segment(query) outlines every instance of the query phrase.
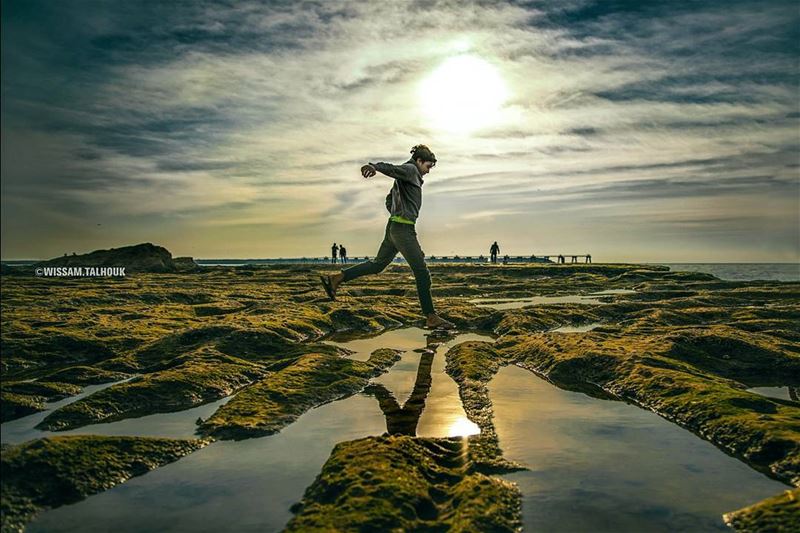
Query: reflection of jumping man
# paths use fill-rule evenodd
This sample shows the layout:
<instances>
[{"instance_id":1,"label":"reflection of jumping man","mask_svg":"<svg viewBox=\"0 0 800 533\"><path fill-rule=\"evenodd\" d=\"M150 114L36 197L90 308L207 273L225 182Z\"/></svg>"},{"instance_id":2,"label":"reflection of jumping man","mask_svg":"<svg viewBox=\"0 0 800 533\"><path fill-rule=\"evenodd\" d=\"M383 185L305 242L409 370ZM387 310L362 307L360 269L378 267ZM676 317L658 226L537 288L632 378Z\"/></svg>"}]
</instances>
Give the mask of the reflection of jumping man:
<instances>
[{"instance_id":1,"label":"reflection of jumping man","mask_svg":"<svg viewBox=\"0 0 800 533\"><path fill-rule=\"evenodd\" d=\"M417 427L425 406L426 399L431 389L432 379L431 373L436 347L453 339L450 333L445 333L446 337L436 336L426 336L427 346L427 351L423 352L420 359L414 386L411 394L402 407L399 404L391 392L386 389L383 385L371 383L363 392L373 395L378 401L380 407L386 418L387 432L393 434L416 436Z\"/></svg>"},{"instance_id":2,"label":"reflection of jumping man","mask_svg":"<svg viewBox=\"0 0 800 533\"><path fill-rule=\"evenodd\" d=\"M413 391L402 407L398 403L393 395L383 385L371 383L365 390L366 393L374 395L377 399L380 407L386 418L387 432L391 434L395 434L415 436L418 424L425 405L425 401L430 390L432 381L431 370L434 356L434 352L427 352L422 354L420 361Z\"/></svg>"},{"instance_id":3,"label":"reflection of jumping man","mask_svg":"<svg viewBox=\"0 0 800 533\"><path fill-rule=\"evenodd\" d=\"M426 326L452 329L456 325L436 315L430 291L431 279L417 236L415 225L422 203L422 194L423 176L429 173L437 161L433 153L426 145L417 145L411 149L411 158L400 166L382 162L366 164L360 168L363 178L370 178L378 172L394 179L394 184L386 200L386 206L391 214L386 226L384 238L375 258L350 267L332 276L322 275L321 280L327 294L333 301L339 284L356 278L381 272L391 263L398 252L405 258L415 277L418 295L423 313L426 317Z\"/></svg>"}]
</instances>

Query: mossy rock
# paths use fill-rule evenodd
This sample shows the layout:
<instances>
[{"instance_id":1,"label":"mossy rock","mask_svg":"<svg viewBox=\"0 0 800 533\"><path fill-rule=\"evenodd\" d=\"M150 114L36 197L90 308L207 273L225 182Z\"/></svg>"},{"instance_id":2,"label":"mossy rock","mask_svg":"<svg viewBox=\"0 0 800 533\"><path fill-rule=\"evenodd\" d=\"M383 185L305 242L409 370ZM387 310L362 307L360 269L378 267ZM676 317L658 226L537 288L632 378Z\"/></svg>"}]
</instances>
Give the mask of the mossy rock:
<instances>
[{"instance_id":1,"label":"mossy rock","mask_svg":"<svg viewBox=\"0 0 800 533\"><path fill-rule=\"evenodd\" d=\"M736 531L747 532L765 532L788 533L800 530L800 488L784 491L784 492L742 509L723 515L724 522Z\"/></svg>"},{"instance_id":2,"label":"mossy rock","mask_svg":"<svg viewBox=\"0 0 800 533\"><path fill-rule=\"evenodd\" d=\"M290 424L309 409L333 400L352 395L365 387L371 377L377 376L399 359L400 355L396 350L381 349L375 351L366 362L357 361L323 353L310 353L301 357L291 365L270 375L239 393L199 426L199 431L202 435L235 440L272 434Z\"/></svg>"},{"instance_id":3,"label":"mossy rock","mask_svg":"<svg viewBox=\"0 0 800 533\"><path fill-rule=\"evenodd\" d=\"M199 440L180 440L132 437L62 436L38 439L14 446L3 445L2 454L2 475L0 479L2 490L0 504L3 531L21 531L39 510L77 502L91 495L104 491L130 478L176 460L204 446L206 442Z\"/></svg>"},{"instance_id":4,"label":"mossy rock","mask_svg":"<svg viewBox=\"0 0 800 533\"><path fill-rule=\"evenodd\" d=\"M471 470L464 439L434 439L403 436L367 437L366 438L337 444L316 480L306 491L302 501L291 509L297 514L287 525L286 531L482 531L512 532L521 529L521 495L516 485L495 477L490 477Z\"/></svg>"},{"instance_id":5,"label":"mossy rock","mask_svg":"<svg viewBox=\"0 0 800 533\"><path fill-rule=\"evenodd\" d=\"M131 376L127 373L104 370L96 367L84 366L80 365L66 368L50 374L46 375L44 379L83 386L88 385L100 384L123 380Z\"/></svg>"},{"instance_id":6,"label":"mossy rock","mask_svg":"<svg viewBox=\"0 0 800 533\"><path fill-rule=\"evenodd\" d=\"M666 354L672 358L686 361L696 368L719 375L733 378L752 385L765 382L789 383L793 376L800 383L800 350L796 353L789 352L772 336L755 332L745 334L734 328L722 325L717 325L703 329L688 329L667 333L662 339L671 345Z\"/></svg>"},{"instance_id":7,"label":"mossy rock","mask_svg":"<svg viewBox=\"0 0 800 533\"><path fill-rule=\"evenodd\" d=\"M5 422L26 416L44 410L45 398L41 396L11 393L4 390L0 392L0 422Z\"/></svg>"},{"instance_id":8,"label":"mossy rock","mask_svg":"<svg viewBox=\"0 0 800 533\"><path fill-rule=\"evenodd\" d=\"M30 339L4 339L2 343L2 374L5 379L11 379L25 377L33 370L49 367L80 363L91 363L114 357L114 352L103 343L94 339L82 338L76 333L61 333L47 335L43 334Z\"/></svg>"},{"instance_id":9,"label":"mossy rock","mask_svg":"<svg viewBox=\"0 0 800 533\"><path fill-rule=\"evenodd\" d=\"M55 410L35 427L52 431L72 429L95 423L108 422L158 413L179 411L226 397L266 374L263 368L250 362L224 355L209 349L201 349L175 359L176 365L164 370L147 374L125 383L117 384Z\"/></svg>"},{"instance_id":10,"label":"mossy rock","mask_svg":"<svg viewBox=\"0 0 800 533\"><path fill-rule=\"evenodd\" d=\"M55 401L79 394L83 388L74 384L51 381L24 381L22 382L4 382L1 387L3 391L19 394L38 396L42 397L49 402Z\"/></svg>"}]
</instances>

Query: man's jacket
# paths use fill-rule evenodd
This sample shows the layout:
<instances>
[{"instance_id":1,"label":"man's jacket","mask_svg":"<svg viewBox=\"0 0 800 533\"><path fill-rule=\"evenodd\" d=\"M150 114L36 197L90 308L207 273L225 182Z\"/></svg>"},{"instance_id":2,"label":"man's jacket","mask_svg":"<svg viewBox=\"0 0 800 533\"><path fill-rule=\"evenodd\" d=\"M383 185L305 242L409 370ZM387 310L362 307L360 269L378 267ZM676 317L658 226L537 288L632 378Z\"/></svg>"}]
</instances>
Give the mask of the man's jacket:
<instances>
[{"instance_id":1,"label":"man's jacket","mask_svg":"<svg viewBox=\"0 0 800 533\"><path fill-rule=\"evenodd\" d=\"M416 222L422 203L422 186L424 181L413 159L409 160L401 165L395 165L383 162L369 163L378 171L396 180L386 199L386 206L392 216L399 216L412 222Z\"/></svg>"}]
</instances>

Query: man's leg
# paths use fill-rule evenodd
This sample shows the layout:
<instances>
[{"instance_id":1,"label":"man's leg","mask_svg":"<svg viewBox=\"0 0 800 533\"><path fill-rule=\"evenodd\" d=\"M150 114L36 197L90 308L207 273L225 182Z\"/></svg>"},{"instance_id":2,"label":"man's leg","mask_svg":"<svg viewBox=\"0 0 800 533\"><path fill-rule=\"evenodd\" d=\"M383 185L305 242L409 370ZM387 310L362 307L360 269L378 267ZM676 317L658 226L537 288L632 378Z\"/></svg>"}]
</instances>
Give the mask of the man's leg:
<instances>
[{"instance_id":1,"label":"man's leg","mask_svg":"<svg viewBox=\"0 0 800 533\"><path fill-rule=\"evenodd\" d=\"M339 284L366 275L376 274L384 270L397 254L398 250L392 242L390 238L389 232L392 222L389 221L386 228L384 238L374 259L363 262L342 270L338 275L331 276L331 280L333 291L335 292Z\"/></svg>"},{"instance_id":2,"label":"man's leg","mask_svg":"<svg viewBox=\"0 0 800 533\"><path fill-rule=\"evenodd\" d=\"M419 299L423 314L428 315L435 313L430 290L431 283L431 279L429 271L425 263L423 252L419 244L414 225L397 223L392 226L390 233L391 239L395 246L407 261L415 277Z\"/></svg>"}]
</instances>

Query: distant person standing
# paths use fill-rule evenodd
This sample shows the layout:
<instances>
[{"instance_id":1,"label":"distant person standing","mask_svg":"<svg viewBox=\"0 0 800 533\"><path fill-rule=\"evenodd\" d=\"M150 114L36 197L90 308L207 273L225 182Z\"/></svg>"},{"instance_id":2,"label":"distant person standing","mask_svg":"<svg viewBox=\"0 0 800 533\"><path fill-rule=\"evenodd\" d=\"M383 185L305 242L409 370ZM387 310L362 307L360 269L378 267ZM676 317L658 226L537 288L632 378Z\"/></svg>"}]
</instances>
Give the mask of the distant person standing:
<instances>
[{"instance_id":1,"label":"distant person standing","mask_svg":"<svg viewBox=\"0 0 800 533\"><path fill-rule=\"evenodd\" d=\"M384 238L374 259L363 262L346 269L335 275L324 275L320 276L324 288L330 299L335 300L336 290L341 283L366 275L376 274L382 271L391 263L399 251L410 266L415 278L419 300L423 313L426 317L426 327L454 329L455 325L439 316L435 311L431 294L431 277L425 262L424 254L418 241L415 225L422 203L422 194L423 176L427 174L436 163L435 154L426 146L422 144L412 147L410 159L400 166L382 162L367 164L361 167L361 173L364 178L374 177L379 172L394 179L394 184L386 200L386 206L391 215L387 223Z\"/></svg>"},{"instance_id":2,"label":"distant person standing","mask_svg":"<svg viewBox=\"0 0 800 533\"><path fill-rule=\"evenodd\" d=\"M509 260L509 256L507 255L505 255L503 259L503 264L506 265L508 264Z\"/></svg>"},{"instance_id":3,"label":"distant person standing","mask_svg":"<svg viewBox=\"0 0 800 533\"><path fill-rule=\"evenodd\" d=\"M339 254L341 261L343 264L347 262L347 253L346 248L342 245L340 245L339 250Z\"/></svg>"},{"instance_id":4,"label":"distant person standing","mask_svg":"<svg viewBox=\"0 0 800 533\"><path fill-rule=\"evenodd\" d=\"M334 242L332 247L331 250L331 260L332 264L336 264L337 262L337 257L339 248L335 242Z\"/></svg>"},{"instance_id":5,"label":"distant person standing","mask_svg":"<svg viewBox=\"0 0 800 533\"><path fill-rule=\"evenodd\" d=\"M490 248L491 262L496 264L497 262L497 257L500 250L500 248L496 240L491 246Z\"/></svg>"}]
</instances>

